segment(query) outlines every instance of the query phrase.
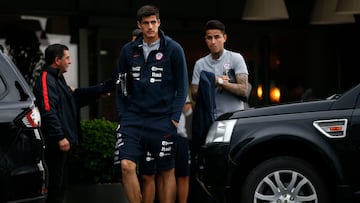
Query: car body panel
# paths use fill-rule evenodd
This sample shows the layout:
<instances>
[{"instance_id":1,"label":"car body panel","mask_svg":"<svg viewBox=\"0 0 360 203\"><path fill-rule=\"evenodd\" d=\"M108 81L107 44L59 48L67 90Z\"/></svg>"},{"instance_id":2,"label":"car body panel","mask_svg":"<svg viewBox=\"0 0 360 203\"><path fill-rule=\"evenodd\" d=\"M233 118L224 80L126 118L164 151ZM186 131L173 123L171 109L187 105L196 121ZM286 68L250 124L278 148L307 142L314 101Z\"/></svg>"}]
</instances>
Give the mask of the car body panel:
<instances>
[{"instance_id":1,"label":"car body panel","mask_svg":"<svg viewBox=\"0 0 360 203\"><path fill-rule=\"evenodd\" d=\"M235 186L240 188L239 183L259 164L273 157L290 156L303 159L310 163L319 171L329 184L330 189L334 192L336 198L344 200L344 196L356 196L360 186L360 165L356 163L360 156L360 109L359 104L360 84L341 95L334 95L324 100L290 103L227 113L219 117L217 121L237 119L229 143L210 142L203 145L200 155L204 169L201 178L209 192L220 202L228 197ZM328 136L316 126L320 123L331 124L343 130L333 136ZM344 126L337 125L343 121ZM223 174L220 179L218 173Z\"/></svg>"},{"instance_id":2,"label":"car body panel","mask_svg":"<svg viewBox=\"0 0 360 203\"><path fill-rule=\"evenodd\" d=\"M40 130L41 120L38 110L35 104L35 98L29 86L17 68L6 55L0 52L0 145L0 202L45 202L47 193L47 169L44 160L44 141Z\"/></svg>"}]
</instances>

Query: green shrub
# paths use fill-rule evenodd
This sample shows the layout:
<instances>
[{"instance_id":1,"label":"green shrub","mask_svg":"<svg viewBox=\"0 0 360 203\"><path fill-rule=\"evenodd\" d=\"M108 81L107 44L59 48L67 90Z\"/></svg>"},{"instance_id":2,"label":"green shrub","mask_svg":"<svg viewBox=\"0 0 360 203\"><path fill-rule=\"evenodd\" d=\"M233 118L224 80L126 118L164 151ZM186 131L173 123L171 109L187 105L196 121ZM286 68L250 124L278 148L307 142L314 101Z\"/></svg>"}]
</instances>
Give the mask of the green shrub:
<instances>
[{"instance_id":1,"label":"green shrub","mask_svg":"<svg viewBox=\"0 0 360 203\"><path fill-rule=\"evenodd\" d=\"M114 176L114 167L113 163L115 139L115 130L118 123L109 121L103 118L98 119L88 120L81 120L82 140L79 145L74 148L73 151L72 160L70 166L70 181L74 183L108 183L113 182Z\"/></svg>"}]
</instances>

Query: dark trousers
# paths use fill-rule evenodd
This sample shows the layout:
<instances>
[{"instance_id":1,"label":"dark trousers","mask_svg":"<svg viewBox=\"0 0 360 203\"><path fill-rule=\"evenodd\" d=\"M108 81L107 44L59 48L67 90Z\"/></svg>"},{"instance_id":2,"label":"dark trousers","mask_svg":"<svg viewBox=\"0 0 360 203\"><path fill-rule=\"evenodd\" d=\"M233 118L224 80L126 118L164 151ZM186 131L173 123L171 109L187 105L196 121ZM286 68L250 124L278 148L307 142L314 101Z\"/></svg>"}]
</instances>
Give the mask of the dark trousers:
<instances>
[{"instance_id":1,"label":"dark trousers","mask_svg":"<svg viewBox=\"0 0 360 203\"><path fill-rule=\"evenodd\" d=\"M52 145L48 145L45 151L45 157L49 175L48 194L46 203L63 203L65 195L65 191L68 179L68 160L69 152L60 151L59 147L57 143Z\"/></svg>"}]
</instances>

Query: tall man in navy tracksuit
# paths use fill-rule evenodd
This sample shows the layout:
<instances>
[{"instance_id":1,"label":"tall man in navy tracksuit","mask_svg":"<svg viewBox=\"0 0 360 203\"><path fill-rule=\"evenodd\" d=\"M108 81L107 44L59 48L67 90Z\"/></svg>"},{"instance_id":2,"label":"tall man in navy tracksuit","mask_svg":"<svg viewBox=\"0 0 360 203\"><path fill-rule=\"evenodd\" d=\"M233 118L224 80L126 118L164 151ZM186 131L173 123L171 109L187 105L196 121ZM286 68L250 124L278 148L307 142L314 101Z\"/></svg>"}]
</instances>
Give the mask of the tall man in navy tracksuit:
<instances>
[{"instance_id":1,"label":"tall man in navy tracksuit","mask_svg":"<svg viewBox=\"0 0 360 203\"><path fill-rule=\"evenodd\" d=\"M80 120L78 116L78 111L79 107L83 106L96 99L101 95L111 91L116 85L110 80L103 84L97 85L90 87L73 89L68 86L63 75L68 69L71 62L69 50L67 46L60 44L52 44L47 47L45 51L45 65L42 67L40 75L36 82L34 89L34 93L36 97L36 101L42 117L42 126L41 126L45 141L45 160L48 167L49 175L49 179L47 203L62 203L64 199L64 195L67 179L68 157L73 146L79 142L80 126Z\"/></svg>"},{"instance_id":2,"label":"tall man in navy tracksuit","mask_svg":"<svg viewBox=\"0 0 360 203\"><path fill-rule=\"evenodd\" d=\"M142 31L135 41L125 44L121 50L118 68L119 74L117 93L117 106L119 117L119 123L117 131L117 139L115 149L115 164L121 163L124 189L130 202L135 203L154 201L155 192L154 179L156 173L158 188L159 202L175 202L176 184L174 172L174 145L177 135L177 126L186 99L188 87L187 70L185 55L183 49L178 43L167 36L159 29L160 23L159 11L157 7L146 5L137 10L137 25ZM141 191L136 171L137 165L141 163L140 171L143 176L143 190ZM145 184L151 184L150 188Z\"/></svg>"}]
</instances>

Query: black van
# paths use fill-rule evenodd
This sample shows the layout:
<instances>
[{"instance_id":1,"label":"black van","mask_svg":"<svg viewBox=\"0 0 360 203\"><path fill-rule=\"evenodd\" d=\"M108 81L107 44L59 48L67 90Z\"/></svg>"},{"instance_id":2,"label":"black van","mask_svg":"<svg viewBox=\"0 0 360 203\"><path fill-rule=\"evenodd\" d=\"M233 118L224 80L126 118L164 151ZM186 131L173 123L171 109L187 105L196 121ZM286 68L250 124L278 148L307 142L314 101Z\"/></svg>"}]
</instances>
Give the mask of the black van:
<instances>
[{"instance_id":1,"label":"black van","mask_svg":"<svg viewBox=\"0 0 360 203\"><path fill-rule=\"evenodd\" d=\"M47 191L47 182L48 176L45 162L44 161L44 141L40 130L41 120L39 111L35 104L35 97L32 92L31 88L27 83L24 78L15 65L8 56L0 51L0 203L7 202L45 202Z\"/></svg>"}]
</instances>

